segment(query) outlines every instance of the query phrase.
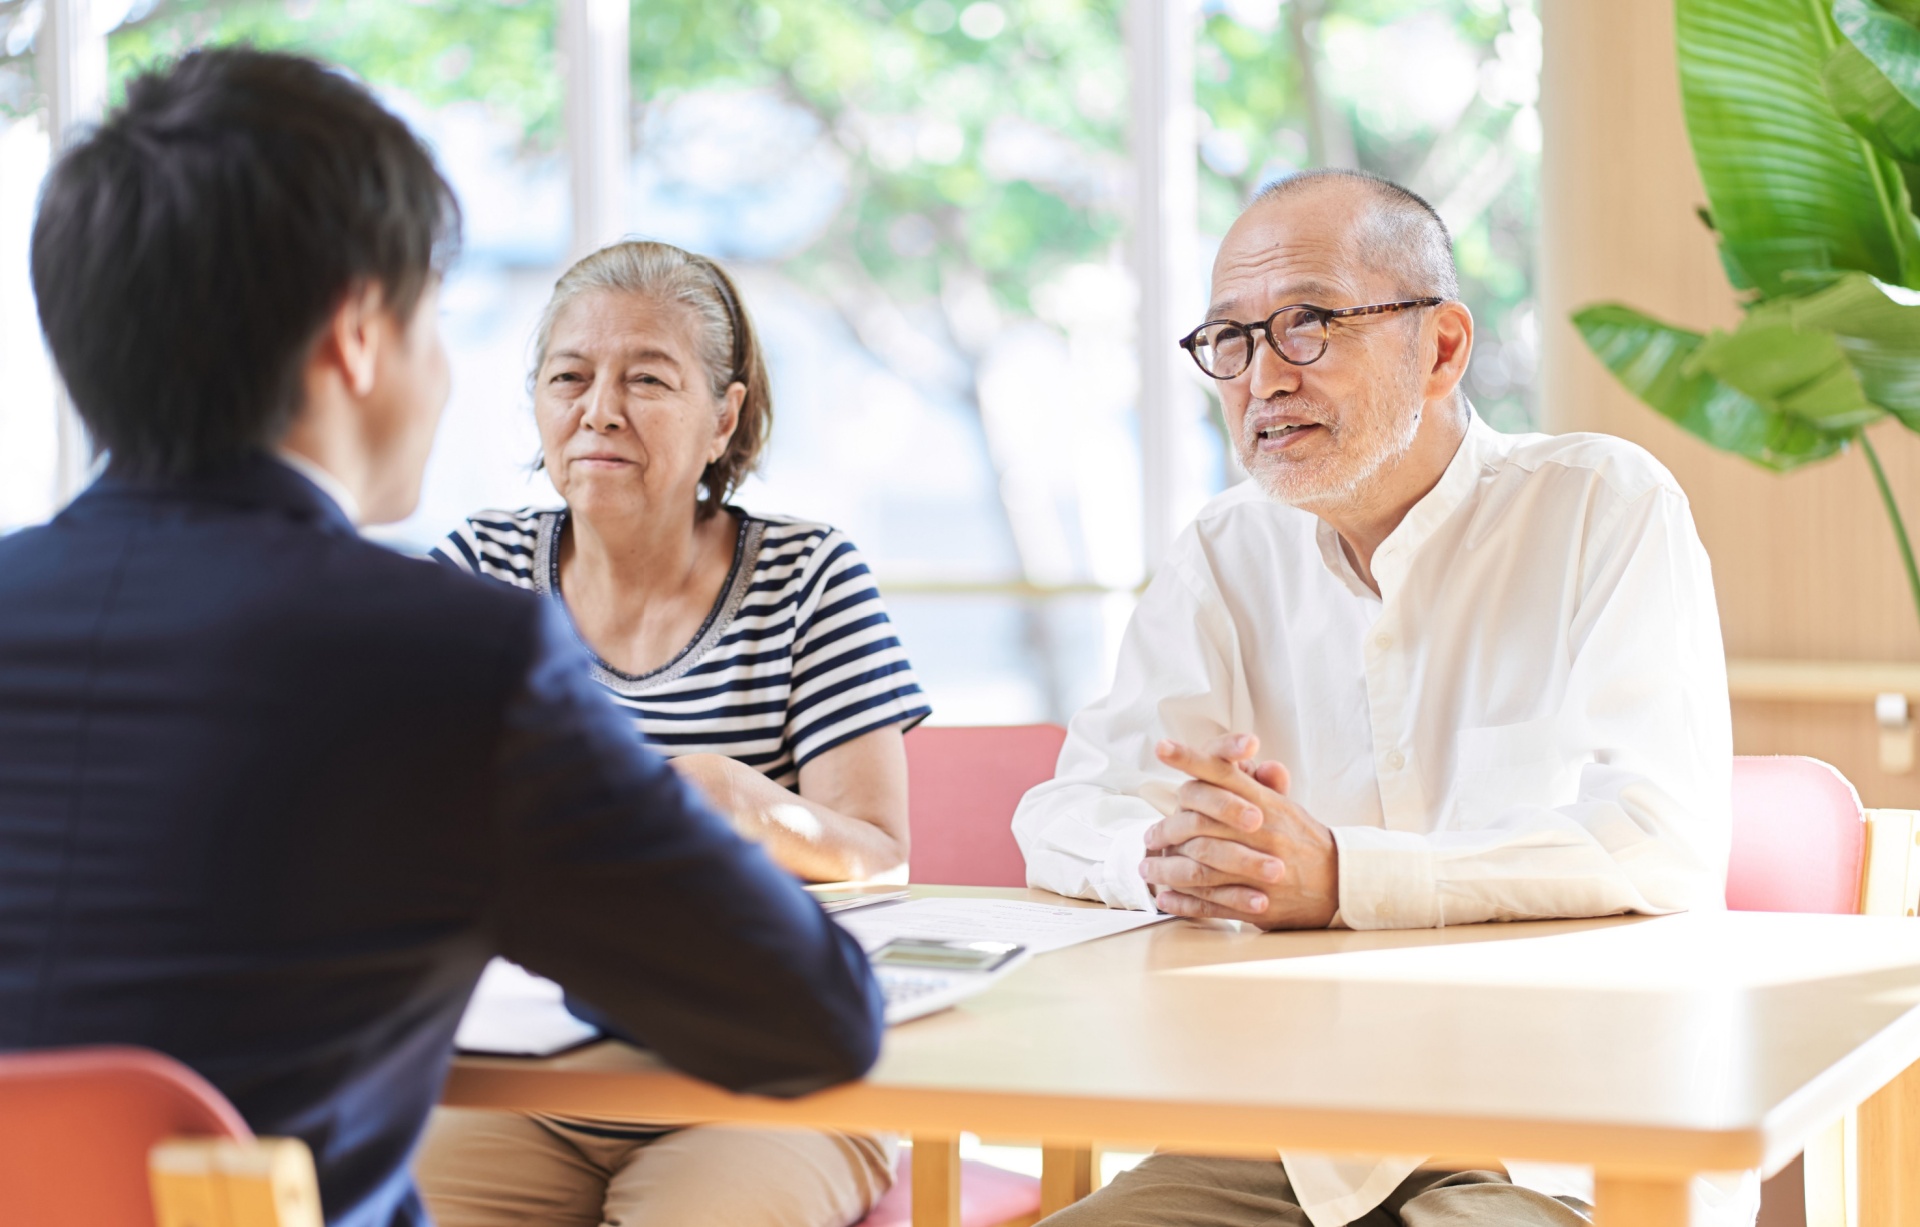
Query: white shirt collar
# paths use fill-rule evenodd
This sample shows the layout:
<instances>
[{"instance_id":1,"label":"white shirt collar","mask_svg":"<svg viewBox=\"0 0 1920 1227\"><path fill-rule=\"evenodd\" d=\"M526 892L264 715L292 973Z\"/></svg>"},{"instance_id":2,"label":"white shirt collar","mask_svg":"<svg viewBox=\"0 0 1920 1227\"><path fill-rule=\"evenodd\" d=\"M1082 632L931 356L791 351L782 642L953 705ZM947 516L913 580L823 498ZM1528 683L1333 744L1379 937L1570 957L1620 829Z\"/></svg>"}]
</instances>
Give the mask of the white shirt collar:
<instances>
[{"instance_id":1,"label":"white shirt collar","mask_svg":"<svg viewBox=\"0 0 1920 1227\"><path fill-rule=\"evenodd\" d=\"M1437 484L1415 504L1376 549L1369 568L1380 587L1380 600L1390 599L1392 592L1398 589L1414 557L1438 527L1466 500L1477 482L1487 457L1500 451L1506 439L1487 427L1470 405L1467 432ZM1357 594L1376 600L1351 567L1336 531L1324 520L1317 520L1316 535L1323 559L1331 572Z\"/></svg>"},{"instance_id":2,"label":"white shirt collar","mask_svg":"<svg viewBox=\"0 0 1920 1227\"><path fill-rule=\"evenodd\" d=\"M349 521L358 527L362 523L358 501L347 487L336 476L307 457L286 448L275 448L276 457L309 481L336 504Z\"/></svg>"}]
</instances>

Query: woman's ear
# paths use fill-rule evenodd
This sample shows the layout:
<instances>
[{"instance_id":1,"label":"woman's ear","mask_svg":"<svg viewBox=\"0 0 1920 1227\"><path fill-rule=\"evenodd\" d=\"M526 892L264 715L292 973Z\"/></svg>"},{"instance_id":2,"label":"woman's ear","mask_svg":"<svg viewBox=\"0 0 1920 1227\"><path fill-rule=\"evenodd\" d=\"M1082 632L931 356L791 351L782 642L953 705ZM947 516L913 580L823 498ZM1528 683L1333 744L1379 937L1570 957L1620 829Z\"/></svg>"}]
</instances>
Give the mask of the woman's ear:
<instances>
[{"instance_id":1,"label":"woman's ear","mask_svg":"<svg viewBox=\"0 0 1920 1227\"><path fill-rule=\"evenodd\" d=\"M725 454L733 434L739 425L740 415L747 391L745 383L737 381L728 386L724 395L715 428L714 445L708 460L710 464Z\"/></svg>"}]
</instances>

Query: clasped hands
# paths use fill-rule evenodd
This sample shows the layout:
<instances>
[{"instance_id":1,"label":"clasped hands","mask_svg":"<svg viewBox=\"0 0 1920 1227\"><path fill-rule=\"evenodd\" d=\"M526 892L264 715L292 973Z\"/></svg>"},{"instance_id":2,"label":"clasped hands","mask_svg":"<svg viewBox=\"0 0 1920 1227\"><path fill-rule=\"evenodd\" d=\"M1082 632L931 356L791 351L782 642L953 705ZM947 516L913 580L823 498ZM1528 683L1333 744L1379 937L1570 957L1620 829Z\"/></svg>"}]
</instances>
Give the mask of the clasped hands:
<instances>
[{"instance_id":1,"label":"clasped hands","mask_svg":"<svg viewBox=\"0 0 1920 1227\"><path fill-rule=\"evenodd\" d=\"M1280 762L1255 762L1259 740L1245 733L1216 738L1200 751L1169 739L1157 743L1156 756L1165 764L1190 777L1178 790L1180 809L1148 829L1145 840L1148 855L1139 868L1161 911L1184 917L1233 919L1269 930L1326 927L1338 911L1338 855L1331 831L1288 798L1289 773Z\"/></svg>"}]
</instances>

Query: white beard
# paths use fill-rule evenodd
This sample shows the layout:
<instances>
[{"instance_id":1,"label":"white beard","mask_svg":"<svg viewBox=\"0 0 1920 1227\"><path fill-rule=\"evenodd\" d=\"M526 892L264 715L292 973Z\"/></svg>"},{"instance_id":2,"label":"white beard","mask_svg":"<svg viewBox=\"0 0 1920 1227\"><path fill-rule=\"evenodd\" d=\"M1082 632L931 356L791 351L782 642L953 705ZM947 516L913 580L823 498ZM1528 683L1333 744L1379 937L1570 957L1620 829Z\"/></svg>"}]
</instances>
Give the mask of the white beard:
<instances>
[{"instance_id":1,"label":"white beard","mask_svg":"<svg viewBox=\"0 0 1920 1227\"><path fill-rule=\"evenodd\" d=\"M1236 446L1242 466L1270 498L1306 510L1341 507L1355 502L1380 473L1396 465L1414 447L1424 414L1416 377L1410 370L1399 387L1381 390L1356 412L1347 414L1339 426L1326 425L1338 450L1330 459L1344 464L1306 467L1280 459L1264 462L1258 450L1259 437L1252 427L1258 416L1250 405Z\"/></svg>"}]
</instances>

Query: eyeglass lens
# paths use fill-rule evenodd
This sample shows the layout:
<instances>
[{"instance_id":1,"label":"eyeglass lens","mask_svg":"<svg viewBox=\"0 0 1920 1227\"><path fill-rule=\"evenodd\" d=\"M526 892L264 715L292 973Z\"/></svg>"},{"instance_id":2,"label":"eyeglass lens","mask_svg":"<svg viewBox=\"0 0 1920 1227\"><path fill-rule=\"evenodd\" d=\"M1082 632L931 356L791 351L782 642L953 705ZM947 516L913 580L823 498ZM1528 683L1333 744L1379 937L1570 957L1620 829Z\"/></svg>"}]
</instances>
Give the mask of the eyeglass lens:
<instances>
[{"instance_id":1,"label":"eyeglass lens","mask_svg":"<svg viewBox=\"0 0 1920 1227\"><path fill-rule=\"evenodd\" d=\"M1295 307L1278 313L1268 322L1266 330L1277 350L1292 364L1305 365L1317 361L1328 345L1325 319L1316 312ZM1253 337L1248 329L1229 323L1218 323L1202 329L1194 339L1193 352L1203 369L1216 377L1231 378L1243 372L1251 362Z\"/></svg>"}]
</instances>

